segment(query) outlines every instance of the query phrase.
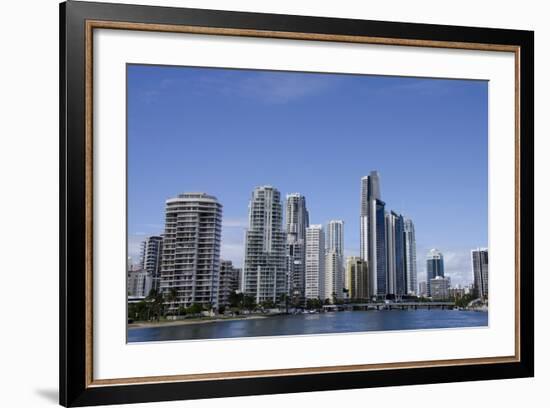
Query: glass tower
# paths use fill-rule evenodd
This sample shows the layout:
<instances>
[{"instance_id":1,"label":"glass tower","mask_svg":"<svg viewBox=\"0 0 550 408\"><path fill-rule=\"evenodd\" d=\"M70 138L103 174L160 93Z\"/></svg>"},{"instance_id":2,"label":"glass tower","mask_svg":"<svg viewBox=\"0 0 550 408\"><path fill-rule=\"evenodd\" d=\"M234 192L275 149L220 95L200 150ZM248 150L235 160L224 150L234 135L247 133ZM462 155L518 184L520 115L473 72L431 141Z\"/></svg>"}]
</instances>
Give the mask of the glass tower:
<instances>
[{"instance_id":1,"label":"glass tower","mask_svg":"<svg viewBox=\"0 0 550 408\"><path fill-rule=\"evenodd\" d=\"M370 297L385 297L387 288L386 260L385 203L381 200L380 183L379 175L377 171L371 171L368 176L364 176L361 180L360 232L360 257L367 262L369 273L369 293Z\"/></svg>"},{"instance_id":2,"label":"glass tower","mask_svg":"<svg viewBox=\"0 0 550 408\"><path fill-rule=\"evenodd\" d=\"M488 249L484 248L479 248L475 250L472 250L472 267L474 278L474 288L476 296L487 299L488 295Z\"/></svg>"},{"instance_id":3,"label":"glass tower","mask_svg":"<svg viewBox=\"0 0 550 408\"><path fill-rule=\"evenodd\" d=\"M427 295L431 297L431 286L430 281L438 276L444 277L444 259L443 255L439 250L435 249L431 249L427 256L427 262L426 266L427 274Z\"/></svg>"},{"instance_id":4,"label":"glass tower","mask_svg":"<svg viewBox=\"0 0 550 408\"><path fill-rule=\"evenodd\" d=\"M411 219L405 219L404 224L405 255L405 264L407 287L407 294L417 294L417 276L416 253L416 245L414 224Z\"/></svg>"},{"instance_id":5,"label":"glass tower","mask_svg":"<svg viewBox=\"0 0 550 408\"><path fill-rule=\"evenodd\" d=\"M293 298L304 299L305 283L306 232L306 229L309 225L309 217L304 196L298 193L287 194L286 201L286 231L287 235L286 250L288 270L288 294Z\"/></svg>"}]
</instances>

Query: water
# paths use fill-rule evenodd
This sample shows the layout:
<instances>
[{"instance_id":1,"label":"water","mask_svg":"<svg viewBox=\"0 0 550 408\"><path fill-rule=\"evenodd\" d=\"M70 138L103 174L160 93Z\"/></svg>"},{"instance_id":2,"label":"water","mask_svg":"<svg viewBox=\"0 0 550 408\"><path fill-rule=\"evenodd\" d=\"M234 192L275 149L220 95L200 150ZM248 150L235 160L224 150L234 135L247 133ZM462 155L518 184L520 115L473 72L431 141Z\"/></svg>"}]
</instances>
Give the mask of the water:
<instances>
[{"instance_id":1,"label":"water","mask_svg":"<svg viewBox=\"0 0 550 408\"><path fill-rule=\"evenodd\" d=\"M398 330L412 330L446 328L477 327L488 325L488 312L444 310L384 310L380 311L357 311L293 315L284 315L258 319L236 320L147 328L128 328L128 342L134 342L208 339L288 335L318 334Z\"/></svg>"}]
</instances>

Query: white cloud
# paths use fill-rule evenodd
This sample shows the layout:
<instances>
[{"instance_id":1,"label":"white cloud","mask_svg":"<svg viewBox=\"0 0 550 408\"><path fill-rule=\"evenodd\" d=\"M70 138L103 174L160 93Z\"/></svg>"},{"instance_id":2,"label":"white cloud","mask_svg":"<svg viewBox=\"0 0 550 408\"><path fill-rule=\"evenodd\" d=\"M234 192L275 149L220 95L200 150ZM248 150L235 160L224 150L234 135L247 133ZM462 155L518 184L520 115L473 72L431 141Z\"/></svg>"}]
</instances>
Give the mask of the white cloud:
<instances>
[{"instance_id":1,"label":"white cloud","mask_svg":"<svg viewBox=\"0 0 550 408\"><path fill-rule=\"evenodd\" d=\"M265 103L272 104L279 104L286 103L309 96L318 94L329 88L334 80L333 78L318 76L288 73L283 74L279 73L262 72L239 81L235 84L237 92L246 97L257 99Z\"/></svg>"},{"instance_id":2,"label":"white cloud","mask_svg":"<svg viewBox=\"0 0 550 408\"><path fill-rule=\"evenodd\" d=\"M246 228L248 225L248 219L246 218L230 218L226 219L223 219L222 224L222 228Z\"/></svg>"},{"instance_id":3,"label":"white cloud","mask_svg":"<svg viewBox=\"0 0 550 408\"><path fill-rule=\"evenodd\" d=\"M445 276L451 277L451 285L454 286L458 284L463 286L471 284L473 280L473 277L471 269L471 252L468 250L457 252L449 251L444 253L445 267Z\"/></svg>"},{"instance_id":4,"label":"white cloud","mask_svg":"<svg viewBox=\"0 0 550 408\"><path fill-rule=\"evenodd\" d=\"M451 286L459 285L463 286L470 285L473 281L473 277L471 269L471 249L451 249L439 248L443 255L444 259L444 270L445 276L451 278ZM419 247L417 250L417 260L418 282L425 281L426 279L426 255L428 250Z\"/></svg>"}]
</instances>

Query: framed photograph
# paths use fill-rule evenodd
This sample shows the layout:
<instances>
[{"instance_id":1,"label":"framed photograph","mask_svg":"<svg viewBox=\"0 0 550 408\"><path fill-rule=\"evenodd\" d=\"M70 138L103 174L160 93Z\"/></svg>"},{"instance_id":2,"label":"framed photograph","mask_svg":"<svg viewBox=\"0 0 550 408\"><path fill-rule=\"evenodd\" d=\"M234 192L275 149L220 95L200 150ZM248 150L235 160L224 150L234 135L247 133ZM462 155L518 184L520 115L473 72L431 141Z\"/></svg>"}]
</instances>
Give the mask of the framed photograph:
<instances>
[{"instance_id":1,"label":"framed photograph","mask_svg":"<svg viewBox=\"0 0 550 408\"><path fill-rule=\"evenodd\" d=\"M60 5L60 170L61 197L60 310L60 404L78 406L525 377L534 376L534 237L533 170L534 32L525 31L68 1Z\"/></svg>"}]
</instances>

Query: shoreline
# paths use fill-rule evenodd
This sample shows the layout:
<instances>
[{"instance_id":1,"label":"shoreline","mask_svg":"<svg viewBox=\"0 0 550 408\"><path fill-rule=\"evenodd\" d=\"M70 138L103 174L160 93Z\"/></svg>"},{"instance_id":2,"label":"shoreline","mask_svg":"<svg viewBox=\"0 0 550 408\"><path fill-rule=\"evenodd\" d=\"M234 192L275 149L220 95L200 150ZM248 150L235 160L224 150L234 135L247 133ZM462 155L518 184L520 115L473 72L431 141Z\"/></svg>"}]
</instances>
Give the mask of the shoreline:
<instances>
[{"instance_id":1,"label":"shoreline","mask_svg":"<svg viewBox=\"0 0 550 408\"><path fill-rule=\"evenodd\" d=\"M230 321L244 320L255 319L262 319L274 316L276 315L267 316L263 315L250 315L252 316L240 317L217 318L203 319L190 319L174 320L151 322L138 322L127 324L127 329L147 328L166 327L187 325L198 324L202 324L219 322Z\"/></svg>"}]
</instances>

